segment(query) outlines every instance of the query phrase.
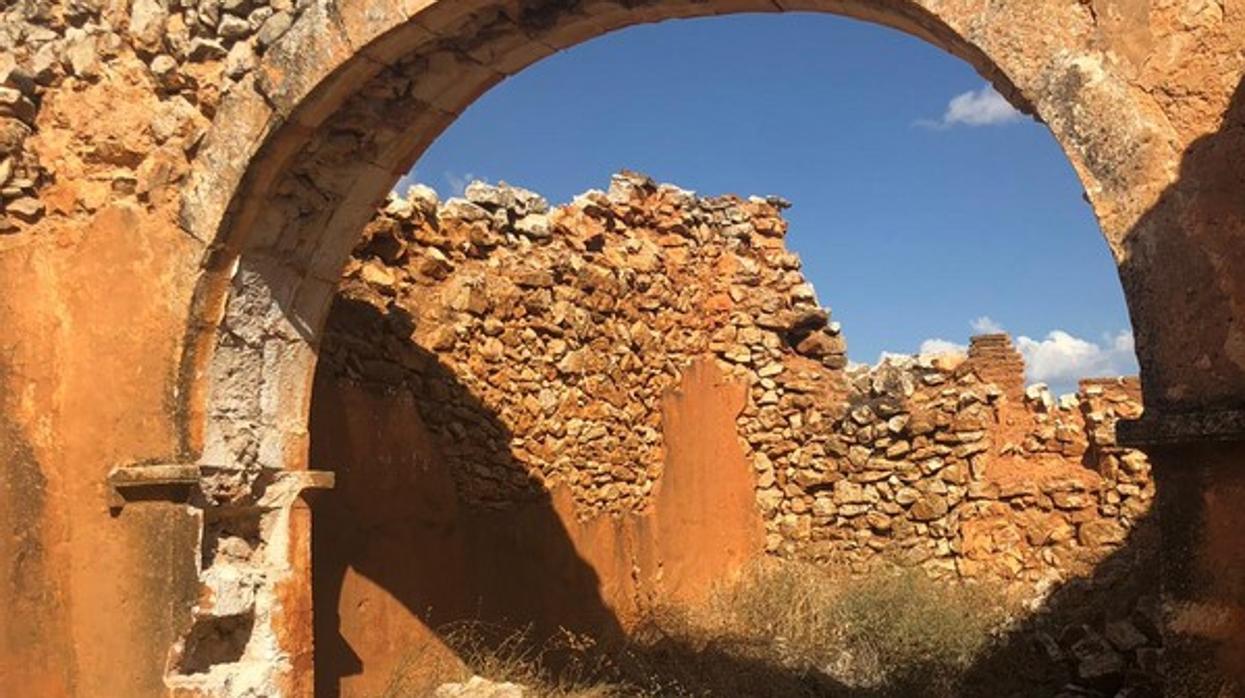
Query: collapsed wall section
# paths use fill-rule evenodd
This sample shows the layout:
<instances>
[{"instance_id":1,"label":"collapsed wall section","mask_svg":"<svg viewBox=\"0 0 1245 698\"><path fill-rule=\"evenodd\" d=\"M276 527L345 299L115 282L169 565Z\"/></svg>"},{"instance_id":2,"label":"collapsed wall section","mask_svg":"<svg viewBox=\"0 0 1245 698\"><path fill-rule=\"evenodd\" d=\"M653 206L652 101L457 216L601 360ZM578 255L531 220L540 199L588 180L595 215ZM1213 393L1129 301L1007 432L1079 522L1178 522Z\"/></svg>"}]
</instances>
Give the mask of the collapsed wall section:
<instances>
[{"instance_id":1,"label":"collapsed wall section","mask_svg":"<svg viewBox=\"0 0 1245 698\"><path fill-rule=\"evenodd\" d=\"M455 444L444 453L460 495L470 503L502 507L562 485L573 493L578 517L645 510L663 471L662 398L696 357L710 357L749 389L736 429L755 470L757 507L765 522L768 552L835 564L860 572L880 564L921 565L935 574L998 579L1036 589L1090 568L1122 543L1147 512L1154 492L1144 456L1114 444L1114 422L1141 412L1136 379L1084 381L1077 396L1053 400L1041 387L1024 388L1024 362L1004 334L974 337L967 356L892 358L875 367L847 367L843 334L800 271L800 259L785 248L781 199L705 198L626 172L615 177L608 192L590 192L557 209L527 190L474 183L461 198L439 203L426 187L390 201L368 228L348 267L322 350L322 371L382 391L409 391L429 427Z\"/></svg>"},{"instance_id":2,"label":"collapsed wall section","mask_svg":"<svg viewBox=\"0 0 1245 698\"><path fill-rule=\"evenodd\" d=\"M785 229L779 200L704 199L637 175L617 176L608 192L591 192L553 211L542 198L520 189L471 186L466 197L438 205L426 189L392 202L368 228L350 266L320 356L327 370L387 390L410 390L430 428L453 438L452 471L466 501L502 506L563 484L572 491L582 514L643 510L662 470L661 399L696 357L718 355L733 374L774 385L785 356L799 356L808 366L808 389L837 390L845 361L843 340L799 272L800 260L781 245Z\"/></svg>"}]
</instances>

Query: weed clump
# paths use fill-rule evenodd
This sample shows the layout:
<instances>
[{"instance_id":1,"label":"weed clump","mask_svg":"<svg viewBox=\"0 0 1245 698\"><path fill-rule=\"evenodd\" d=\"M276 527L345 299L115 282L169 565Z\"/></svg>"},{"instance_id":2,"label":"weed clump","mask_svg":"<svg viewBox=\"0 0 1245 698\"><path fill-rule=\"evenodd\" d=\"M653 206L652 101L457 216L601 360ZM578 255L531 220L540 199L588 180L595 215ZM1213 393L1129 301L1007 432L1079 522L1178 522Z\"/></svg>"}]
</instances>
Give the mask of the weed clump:
<instances>
[{"instance_id":1,"label":"weed clump","mask_svg":"<svg viewBox=\"0 0 1245 698\"><path fill-rule=\"evenodd\" d=\"M626 696L830 696L946 698L960 694L962 678L978 657L988 650L1007 622L1009 603L992 589L939 583L915 571L885 571L862 578L836 578L814 565L785 561L758 565L696 607L665 606L653 609L636 625L624 642L605 645L588 636L564 631L550 638L535 638L530 630L515 630L477 622L459 622L440 629L441 640L457 655L458 663L439 673L444 680L458 680L475 674L494 681L521 684L530 698L612 698ZM398 682L384 698L430 695L431 690ZM419 673L429 675L426 661Z\"/></svg>"}]
</instances>

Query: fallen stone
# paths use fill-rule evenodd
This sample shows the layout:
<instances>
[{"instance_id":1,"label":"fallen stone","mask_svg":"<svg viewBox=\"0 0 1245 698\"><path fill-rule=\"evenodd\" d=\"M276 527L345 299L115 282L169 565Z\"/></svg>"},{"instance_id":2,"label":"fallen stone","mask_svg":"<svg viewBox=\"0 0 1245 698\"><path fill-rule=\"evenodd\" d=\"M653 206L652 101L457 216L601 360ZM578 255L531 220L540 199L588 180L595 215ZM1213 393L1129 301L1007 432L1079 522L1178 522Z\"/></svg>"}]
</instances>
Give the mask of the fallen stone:
<instances>
[{"instance_id":1,"label":"fallen stone","mask_svg":"<svg viewBox=\"0 0 1245 698\"><path fill-rule=\"evenodd\" d=\"M544 240L549 239L552 235L552 228L548 217L543 214L530 214L518 220L514 223L515 230L521 234L533 239L540 240Z\"/></svg>"},{"instance_id":2,"label":"fallen stone","mask_svg":"<svg viewBox=\"0 0 1245 698\"><path fill-rule=\"evenodd\" d=\"M283 11L272 15L265 20L256 35L256 40L259 46L265 48L272 45L283 36L293 23L293 16L288 12Z\"/></svg>"},{"instance_id":3,"label":"fallen stone","mask_svg":"<svg viewBox=\"0 0 1245 698\"><path fill-rule=\"evenodd\" d=\"M1109 621L1104 627L1103 635L1116 649L1122 652L1129 652L1149 643L1148 638L1128 620Z\"/></svg>"},{"instance_id":4,"label":"fallen stone","mask_svg":"<svg viewBox=\"0 0 1245 698\"><path fill-rule=\"evenodd\" d=\"M525 688L519 684L511 683L499 683L490 681L480 676L474 676L464 682L443 684L436 689L434 694L435 698L523 698L525 694Z\"/></svg>"},{"instance_id":5,"label":"fallen stone","mask_svg":"<svg viewBox=\"0 0 1245 698\"><path fill-rule=\"evenodd\" d=\"M1102 637L1092 633L1074 644L1070 651L1076 662L1076 671L1078 678L1091 684L1100 686L1117 680L1126 668L1124 657L1115 651Z\"/></svg>"},{"instance_id":6,"label":"fallen stone","mask_svg":"<svg viewBox=\"0 0 1245 698\"><path fill-rule=\"evenodd\" d=\"M30 197L25 197L14 200L4 205L4 211L13 217L23 222L29 223L33 223L40 219L44 212L45 208L43 203L37 199Z\"/></svg>"}]
</instances>

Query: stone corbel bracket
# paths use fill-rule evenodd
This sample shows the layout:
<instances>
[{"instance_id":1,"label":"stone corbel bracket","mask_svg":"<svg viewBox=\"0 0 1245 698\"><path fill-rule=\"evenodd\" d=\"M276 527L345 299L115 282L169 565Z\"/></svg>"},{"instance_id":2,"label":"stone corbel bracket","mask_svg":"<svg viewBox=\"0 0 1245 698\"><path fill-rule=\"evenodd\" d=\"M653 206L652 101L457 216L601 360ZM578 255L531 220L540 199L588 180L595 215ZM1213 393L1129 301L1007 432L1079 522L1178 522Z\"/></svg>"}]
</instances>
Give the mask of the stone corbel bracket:
<instances>
[{"instance_id":1,"label":"stone corbel bracket","mask_svg":"<svg viewBox=\"0 0 1245 698\"><path fill-rule=\"evenodd\" d=\"M117 467L107 476L108 506L113 513L119 513L128 502L140 501L190 502L193 491L200 483L206 469L201 465L173 464L145 464ZM261 507L275 508L289 503L306 491L332 489L335 484L335 473L328 471L288 471L277 474L272 487L267 488L259 503Z\"/></svg>"},{"instance_id":2,"label":"stone corbel bracket","mask_svg":"<svg viewBox=\"0 0 1245 698\"><path fill-rule=\"evenodd\" d=\"M285 508L309 491L334 489L335 483L335 473L330 471L303 470L305 471L283 471L278 473L273 482L266 487L257 504L260 508L273 509Z\"/></svg>"},{"instance_id":3,"label":"stone corbel bracket","mask_svg":"<svg viewBox=\"0 0 1245 698\"><path fill-rule=\"evenodd\" d=\"M1148 413L1136 420L1122 420L1115 425L1118 445L1144 450L1148 447L1179 446L1207 443L1245 442L1245 410L1222 410L1191 413L1154 414Z\"/></svg>"},{"instance_id":4,"label":"stone corbel bracket","mask_svg":"<svg viewBox=\"0 0 1245 698\"><path fill-rule=\"evenodd\" d=\"M200 471L199 465L171 464L148 464L116 467L107 477L109 510L117 514L129 501L188 501L191 490L199 483Z\"/></svg>"}]
</instances>

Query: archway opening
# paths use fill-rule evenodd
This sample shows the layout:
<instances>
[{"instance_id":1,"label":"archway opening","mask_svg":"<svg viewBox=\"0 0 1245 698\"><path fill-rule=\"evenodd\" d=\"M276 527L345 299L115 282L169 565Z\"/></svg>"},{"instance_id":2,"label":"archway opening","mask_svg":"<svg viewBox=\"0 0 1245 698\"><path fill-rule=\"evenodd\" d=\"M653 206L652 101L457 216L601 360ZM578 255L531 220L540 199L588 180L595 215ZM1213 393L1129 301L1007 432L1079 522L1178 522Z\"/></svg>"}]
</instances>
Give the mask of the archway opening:
<instances>
[{"instance_id":1,"label":"archway opening","mask_svg":"<svg viewBox=\"0 0 1245 698\"><path fill-rule=\"evenodd\" d=\"M1026 392L1016 355L993 337L975 343L967 362L931 358L849 373L839 328L831 328L784 243L783 201L704 197L625 174L607 190L554 210L532 191L476 185L443 203L422 188L389 201L357 248L322 348L312 431L312 462L342 467L336 503L350 502L318 530L332 532L316 559L330 559L327 622L318 640L327 690L393 678L396 642L407 653L447 621L480 620L548 633L563 626L613 640L639 610L639 598L739 573L748 557L765 551L850 567L872 558L971 576L1009 575L1036 586L1050 570L1090 572L1104 558L1116 578L1139 553L1118 551L1128 528L1143 518L1153 492L1145 467L1128 454L1129 474L1121 481L1122 450L1091 429L1140 409L1136 383L1087 384L1084 404L1056 404L1040 390ZM986 451L1001 462L1043 461L1044 472L987 473ZM795 679L780 667L749 667L762 686ZM681 497L667 483L673 469L693 491ZM1118 622L1134 609L1122 606L1100 621ZM1116 649L1084 644L1108 663ZM1138 496L1124 508L1118 485Z\"/></svg>"}]
</instances>

